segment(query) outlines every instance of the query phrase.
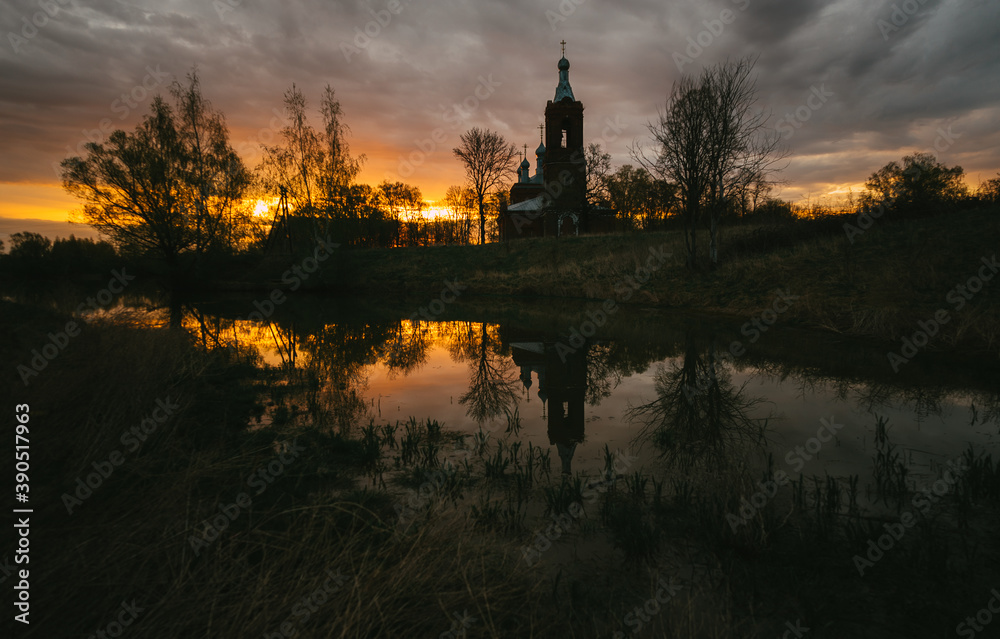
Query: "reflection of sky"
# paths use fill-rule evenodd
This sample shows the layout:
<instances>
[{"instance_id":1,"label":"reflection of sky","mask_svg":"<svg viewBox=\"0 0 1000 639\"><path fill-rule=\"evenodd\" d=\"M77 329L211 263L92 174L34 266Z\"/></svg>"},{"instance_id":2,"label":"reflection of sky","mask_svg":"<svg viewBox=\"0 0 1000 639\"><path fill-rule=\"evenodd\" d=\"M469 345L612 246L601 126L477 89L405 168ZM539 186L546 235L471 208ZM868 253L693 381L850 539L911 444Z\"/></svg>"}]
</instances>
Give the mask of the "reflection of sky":
<instances>
[{"instance_id":1,"label":"reflection of sky","mask_svg":"<svg viewBox=\"0 0 1000 639\"><path fill-rule=\"evenodd\" d=\"M801 471L808 477L860 475L863 480L871 476L876 418L861 407L854 392L845 400L839 399L831 385L804 386L794 378L780 379L758 375L748 370L732 374L732 383L737 387L747 380L746 395L766 400L752 411L752 416L771 417L768 436L776 470L793 470L784 457L797 446L804 446L822 425L820 420L834 418L835 424L842 424L836 439L824 444L817 456L806 462ZM443 345L430 346L426 363L408 375L392 374L380 363L371 368L368 397L381 406L381 413L375 413L378 421L436 418L446 429L473 434L478 428L458 400L468 389L470 373L468 362L455 362ZM951 395L942 401L942 414L919 416L912 402L875 408L875 413L889 418L889 438L909 467L911 475L927 477L946 461L958 459L971 442L997 455L999 438L996 423L969 427L969 399ZM622 378L621 382L598 406L585 406L586 440L575 449L573 471L596 472L603 468L603 447L628 449L639 427L624 420L627 408L655 399L654 375L660 362L653 362L643 373ZM533 373L531 389L527 394L519 383L518 408L522 423L519 440L552 450L553 470L559 468L555 446L550 446L536 377ZM482 426L496 437L504 437L505 417ZM654 451L641 451L639 465L644 465L655 457ZM670 359L661 362L669 367Z\"/></svg>"},{"instance_id":2,"label":"reflection of sky","mask_svg":"<svg viewBox=\"0 0 1000 639\"><path fill-rule=\"evenodd\" d=\"M956 461L971 444L1000 457L1000 428L996 422L970 425L970 397L957 393L940 397L938 413L917 410L914 400L900 400L868 410L858 396L864 389L855 387L841 400L834 382L811 383L795 378L759 374L752 368L731 372L731 384L737 389L746 381L745 395L765 400L751 411L751 417L769 418L768 439L776 470L794 471L785 456L817 435L824 419L843 425L834 441L824 443L818 454L801 467L805 477L861 475L862 479L870 478L873 465L876 415L888 418L890 440L920 485L926 485L948 461ZM378 423L432 418L449 430L472 434L479 429L459 400L468 390L474 362L455 360L448 348L461 336L478 335L479 327L447 322L421 323L428 344L425 361L407 373L389 369L382 361L363 368L369 379L364 394ZM661 364L670 369L675 360L653 361L642 373L624 377L598 405L584 405L585 441L577 446L573 459L573 471L596 472L603 468L603 446L628 450L640 427L625 420L626 410L655 399L654 375ZM208 331L218 330L223 341L235 338L243 345L252 345L267 365L281 366L290 335L280 326L243 320L227 321L219 325L208 319ZM532 373L530 391L517 382L519 415L523 424L518 439L552 451L553 470L559 469L555 446L550 444L537 373ZM167 309L147 309L141 315L147 326L167 326ZM482 425L495 438L505 436L506 419L502 417ZM200 335L201 326L194 316L185 313L184 325L193 336ZM416 326L404 320L398 333L403 342L412 337ZM296 344L296 365L303 366L310 360L307 349ZM640 451L636 469L655 459L655 450ZM497 339L498 326L490 324L491 341ZM125 312L119 300L110 312Z\"/></svg>"},{"instance_id":3,"label":"reflection of sky","mask_svg":"<svg viewBox=\"0 0 1000 639\"><path fill-rule=\"evenodd\" d=\"M469 377L468 364L460 362L455 362L445 347L435 344L428 349L426 363L408 375L388 370L380 363L373 367L369 377L369 398L375 401L377 421L407 420L411 415L421 421L429 417L443 424L444 428L466 432L475 431L475 426L465 415L465 407L458 403L459 398L467 389Z\"/></svg>"},{"instance_id":4,"label":"reflection of sky","mask_svg":"<svg viewBox=\"0 0 1000 639\"><path fill-rule=\"evenodd\" d=\"M406 421L411 415L421 421L429 417L443 423L445 429L468 433L475 433L480 428L466 413L466 406L459 403L460 397L469 389L470 363L454 362L446 348L436 343L428 349L427 363L407 376L390 373L381 363L374 366L369 378L368 397L381 405L381 414L375 413L377 421ZM637 429L628 425L622 417L630 402L634 404L653 395L653 367L644 374L622 379L622 383L597 406L585 406L586 440L577 447L573 459L573 471L597 472L603 469L603 449L606 443L612 451L618 448L627 450ZM555 445L550 447L543 404L537 394L539 386L537 374L532 374L532 383L529 392L518 382L518 411L522 426L518 438L526 448L528 443L551 450L553 471L558 473L559 463ZM491 432L491 441L504 437L507 426L506 416L483 424L483 430ZM649 458L643 454L643 462Z\"/></svg>"},{"instance_id":5,"label":"reflection of sky","mask_svg":"<svg viewBox=\"0 0 1000 639\"><path fill-rule=\"evenodd\" d=\"M779 417L773 421L772 438L776 469L789 469L784 459L786 454L797 446L804 446L822 425L819 419L834 417L837 424L844 424L839 430L837 440L824 444L817 457L805 463L802 471L805 476L822 476L826 473L837 476L856 474L866 477L872 470L876 415L888 418L888 438L909 468L911 474L924 479L949 460L957 460L971 443L997 455L999 441L997 424L979 424L970 427L969 399L958 395L947 396L942 400L940 414L919 415L912 401L875 407L871 413L859 406L853 393L847 401L839 400L831 389L820 387L803 391L796 380L766 380L757 377L746 386L749 393L763 396L773 403L773 410Z\"/></svg>"}]
</instances>

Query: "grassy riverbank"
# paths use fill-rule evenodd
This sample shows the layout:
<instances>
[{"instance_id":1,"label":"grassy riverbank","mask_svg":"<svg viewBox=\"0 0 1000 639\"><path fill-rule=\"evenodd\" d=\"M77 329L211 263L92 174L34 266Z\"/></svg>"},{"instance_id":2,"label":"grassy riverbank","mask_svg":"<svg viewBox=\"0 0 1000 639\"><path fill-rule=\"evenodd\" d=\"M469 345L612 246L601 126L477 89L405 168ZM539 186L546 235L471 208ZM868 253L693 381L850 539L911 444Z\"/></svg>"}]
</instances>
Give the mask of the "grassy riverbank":
<instances>
[{"instance_id":1,"label":"grassy riverbank","mask_svg":"<svg viewBox=\"0 0 1000 639\"><path fill-rule=\"evenodd\" d=\"M967 283L999 251L1000 211L983 209L936 217L900 221L876 220L868 230L849 241L842 224L857 223L856 217L728 229L724 237L720 267L693 272L683 266L685 254L680 231L627 235L529 239L506 244L347 251L337 254L335 263L324 267L305 286L367 296L410 295L432 299L441 293L445 280L461 282L466 296L497 296L608 299L648 306L715 312L751 318L773 305L778 288L799 297L781 317L781 322L891 340L911 335L940 308L948 311L950 318L930 347L1000 350L1000 289L991 281L958 308L953 288ZM649 257L664 252L672 255L637 289L626 295L637 269L654 264Z\"/></svg>"}]
</instances>

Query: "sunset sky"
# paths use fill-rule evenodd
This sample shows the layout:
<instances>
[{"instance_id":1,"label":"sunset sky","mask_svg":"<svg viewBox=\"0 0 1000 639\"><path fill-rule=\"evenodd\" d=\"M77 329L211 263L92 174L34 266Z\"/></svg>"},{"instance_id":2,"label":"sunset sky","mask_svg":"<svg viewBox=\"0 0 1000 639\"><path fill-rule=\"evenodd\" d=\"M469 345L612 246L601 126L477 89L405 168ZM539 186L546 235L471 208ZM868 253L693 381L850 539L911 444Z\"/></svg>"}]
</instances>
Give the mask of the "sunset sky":
<instances>
[{"instance_id":1,"label":"sunset sky","mask_svg":"<svg viewBox=\"0 0 1000 639\"><path fill-rule=\"evenodd\" d=\"M226 115L233 144L251 166L257 164L259 143L273 141L284 92L294 81L316 108L324 85L334 87L351 131L351 152L367 154L361 181L401 180L420 187L427 200L441 200L447 187L464 181L463 169L451 152L463 130L476 126L497 130L516 144L536 148L545 102L554 96L561 39L566 39L572 88L585 107L585 136L606 146L615 167L630 162L629 146L649 143L646 125L663 106L671 85L684 72L743 55L758 55L760 106L773 112L772 124L785 138L790 155L779 195L795 202L836 200L884 164L911 152L930 151L948 165L961 164L972 187L1000 171L1000 4L994 0L814 1L716 0L712 1L510 0L387 0L353 1L173 0L126 2L108 0L4 0L0 58L0 218L0 236L26 227L55 235L33 219L63 222L78 204L62 190L55 167L90 137L98 139L113 128L132 129L149 107L151 96L198 65L204 95Z\"/></svg>"}]
</instances>

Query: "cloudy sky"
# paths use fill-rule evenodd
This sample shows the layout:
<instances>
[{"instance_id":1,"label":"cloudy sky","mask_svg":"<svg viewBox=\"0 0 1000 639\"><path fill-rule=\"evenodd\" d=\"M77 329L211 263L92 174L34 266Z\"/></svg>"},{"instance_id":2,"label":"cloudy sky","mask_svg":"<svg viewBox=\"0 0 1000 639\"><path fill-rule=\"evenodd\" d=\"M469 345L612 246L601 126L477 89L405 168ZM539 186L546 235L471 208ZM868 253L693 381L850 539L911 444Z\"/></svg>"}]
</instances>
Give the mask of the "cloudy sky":
<instances>
[{"instance_id":1,"label":"cloudy sky","mask_svg":"<svg viewBox=\"0 0 1000 639\"><path fill-rule=\"evenodd\" d=\"M1000 171L1000 3L995 0L816 1L810 0L367 0L149 0L2 0L0 58L0 216L24 221L0 220L0 233L29 223L26 218L64 221L77 203L62 191L55 167L89 138L99 139L115 127L131 130L148 110L152 96L198 65L204 95L226 114L233 144L252 166L259 159L258 144L273 140L284 92L294 81L316 107L325 84L333 86L352 132L351 151L367 155L362 181L402 180L420 187L427 200L440 200L449 185L462 183L463 170L450 152L463 130L476 126L498 130L514 143L535 148L545 103L554 96L561 39L566 39L572 89L585 106L585 137L603 143L618 166L630 162L629 146L648 142L647 124L662 108L671 85L681 75L730 58L756 54L760 106L773 113L771 124L784 136L789 153L780 196L795 201L835 201L887 162L917 151L931 152L948 165L961 164L972 187Z\"/></svg>"}]
</instances>

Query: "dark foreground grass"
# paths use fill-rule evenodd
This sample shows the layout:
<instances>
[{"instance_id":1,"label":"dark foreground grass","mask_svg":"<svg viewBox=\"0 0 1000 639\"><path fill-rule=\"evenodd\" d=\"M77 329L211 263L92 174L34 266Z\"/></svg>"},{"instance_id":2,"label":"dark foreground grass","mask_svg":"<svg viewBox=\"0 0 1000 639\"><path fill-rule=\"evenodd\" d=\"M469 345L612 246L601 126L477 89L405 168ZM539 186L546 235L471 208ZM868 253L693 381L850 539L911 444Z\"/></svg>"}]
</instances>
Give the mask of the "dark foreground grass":
<instances>
[{"instance_id":1,"label":"dark foreground grass","mask_svg":"<svg viewBox=\"0 0 1000 639\"><path fill-rule=\"evenodd\" d=\"M346 251L336 254L336 263L325 266L306 285L335 291L369 296L410 294L433 299L444 289L446 279L467 286L462 295L608 299L649 306L689 309L750 316L772 306L777 288L799 297L782 320L843 333L893 339L911 335L940 308L954 312L936 340L937 347L1000 349L1000 300L995 283L990 283L957 311L948 296L952 289L977 275L983 260L996 256L1000 230L1000 210L984 209L904 221L877 220L865 233L849 237L842 226L858 221L848 217L765 226L739 226L724 232L720 266L693 272L684 267L685 254L680 231L625 235L527 239L483 246L458 246ZM662 250L672 255L640 288L626 295L621 284L647 264L651 254Z\"/></svg>"},{"instance_id":2,"label":"dark foreground grass","mask_svg":"<svg viewBox=\"0 0 1000 639\"><path fill-rule=\"evenodd\" d=\"M264 394L253 358L237 351L202 352L182 333L94 322L27 387L11 379L12 401L31 404L32 472L31 558L32 622L19 636L53 638L90 637L116 620L123 602L141 609L128 633L152 639L190 637L458 637L463 618L467 637L773 637L787 631L786 622L810 628L810 637L946 637L962 619L984 606L1000 572L996 537L999 465L973 456L952 501L942 501L862 577L852 560L894 515L881 520L846 514L848 499L831 499L829 481L774 501L735 530L726 519L755 488L755 479L723 468L693 466L672 482L632 473L607 479L598 501L577 527L560 536L529 566L522 550L537 540L537 532L581 496L584 478L549 477L516 446L492 442L481 454L490 464L466 472L463 501L432 499L402 526L397 513L404 494L391 480L387 489L363 488L364 478L380 453L416 475L439 464L427 444L447 441L434 421L398 428L340 430L333 419L249 429ZM16 362L45 338L45 327L64 318L2 302L5 328L17 341L4 341L3 360ZM121 435L152 414L159 400L175 407L139 447L132 449ZM492 521L535 498L538 511L509 526L480 525L468 505L489 504ZM106 466L114 450L124 457L78 504L63 497L76 492L76 480ZM403 461L403 440L409 435L420 452Z\"/></svg>"}]
</instances>

